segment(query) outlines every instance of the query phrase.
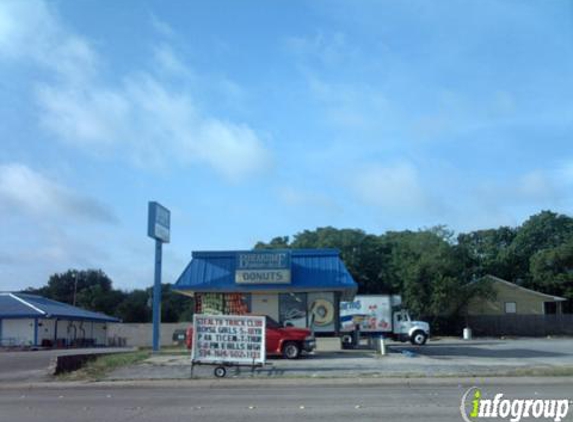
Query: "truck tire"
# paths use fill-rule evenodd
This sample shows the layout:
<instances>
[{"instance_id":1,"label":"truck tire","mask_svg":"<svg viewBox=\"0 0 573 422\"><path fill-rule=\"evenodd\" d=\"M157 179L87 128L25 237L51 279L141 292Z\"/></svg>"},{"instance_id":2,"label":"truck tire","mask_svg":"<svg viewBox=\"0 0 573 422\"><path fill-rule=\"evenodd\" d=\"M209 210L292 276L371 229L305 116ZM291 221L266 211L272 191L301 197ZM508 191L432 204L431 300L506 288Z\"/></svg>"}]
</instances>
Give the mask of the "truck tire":
<instances>
[{"instance_id":1,"label":"truck tire","mask_svg":"<svg viewBox=\"0 0 573 422\"><path fill-rule=\"evenodd\" d=\"M416 345L420 346L425 344L427 340L427 335L422 331L420 330L416 330L412 335L410 339L411 343L414 345Z\"/></svg>"},{"instance_id":2,"label":"truck tire","mask_svg":"<svg viewBox=\"0 0 573 422\"><path fill-rule=\"evenodd\" d=\"M287 359L296 359L300 356L301 350L300 346L298 343L291 341L287 341L283 346L283 357Z\"/></svg>"},{"instance_id":3,"label":"truck tire","mask_svg":"<svg viewBox=\"0 0 573 422\"><path fill-rule=\"evenodd\" d=\"M353 343L352 336L347 334L341 337L341 345L342 349L352 349L353 347Z\"/></svg>"}]
</instances>

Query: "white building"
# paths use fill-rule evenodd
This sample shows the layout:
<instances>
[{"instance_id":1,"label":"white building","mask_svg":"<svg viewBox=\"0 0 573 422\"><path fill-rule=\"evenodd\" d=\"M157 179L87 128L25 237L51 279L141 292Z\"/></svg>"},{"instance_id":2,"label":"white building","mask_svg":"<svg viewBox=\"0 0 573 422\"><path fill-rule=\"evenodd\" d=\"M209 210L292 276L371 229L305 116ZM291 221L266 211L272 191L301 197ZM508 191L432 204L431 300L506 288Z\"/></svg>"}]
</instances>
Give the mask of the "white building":
<instances>
[{"instance_id":1,"label":"white building","mask_svg":"<svg viewBox=\"0 0 573 422\"><path fill-rule=\"evenodd\" d=\"M116 318L86 310L39 296L23 293L0 293L0 346L34 346L57 347L87 347L107 344L107 324L113 322L121 322Z\"/></svg>"}]
</instances>

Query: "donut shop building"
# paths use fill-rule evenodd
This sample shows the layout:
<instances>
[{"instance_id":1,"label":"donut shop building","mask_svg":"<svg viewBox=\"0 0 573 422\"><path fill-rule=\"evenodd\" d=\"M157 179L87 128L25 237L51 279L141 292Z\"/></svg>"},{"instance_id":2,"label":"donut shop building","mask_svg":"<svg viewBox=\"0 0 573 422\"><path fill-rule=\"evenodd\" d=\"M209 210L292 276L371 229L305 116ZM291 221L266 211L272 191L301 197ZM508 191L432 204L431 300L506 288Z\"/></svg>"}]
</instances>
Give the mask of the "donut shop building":
<instances>
[{"instance_id":1,"label":"donut shop building","mask_svg":"<svg viewBox=\"0 0 573 422\"><path fill-rule=\"evenodd\" d=\"M293 249L291 250L268 250L205 252L193 252L192 259L176 282L174 288L177 292L194 298L195 313L240 315L245 314L267 315L284 325L314 329L315 333L326 335L339 333L339 302L352 300L357 290L357 286L340 257L337 249Z\"/></svg>"}]
</instances>

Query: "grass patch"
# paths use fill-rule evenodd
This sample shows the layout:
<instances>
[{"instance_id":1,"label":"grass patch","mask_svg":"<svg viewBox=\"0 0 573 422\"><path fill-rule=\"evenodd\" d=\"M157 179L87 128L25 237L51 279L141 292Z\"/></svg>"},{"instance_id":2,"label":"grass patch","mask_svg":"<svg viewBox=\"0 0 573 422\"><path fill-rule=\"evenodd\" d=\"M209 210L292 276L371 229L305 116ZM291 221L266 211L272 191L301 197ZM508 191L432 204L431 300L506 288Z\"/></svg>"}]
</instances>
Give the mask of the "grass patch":
<instances>
[{"instance_id":1,"label":"grass patch","mask_svg":"<svg viewBox=\"0 0 573 422\"><path fill-rule=\"evenodd\" d=\"M152 347L144 347L140 348L140 350L149 352L150 354L157 355L191 355L191 350L186 349L186 346L162 346L158 353L153 352Z\"/></svg>"},{"instance_id":2,"label":"grass patch","mask_svg":"<svg viewBox=\"0 0 573 422\"><path fill-rule=\"evenodd\" d=\"M521 368L510 371L506 374L509 376L533 376L531 377L549 376L549 377L553 376L557 377L562 376L573 376L573 366L552 366L548 367L526 368L521 369Z\"/></svg>"},{"instance_id":3,"label":"grass patch","mask_svg":"<svg viewBox=\"0 0 573 422\"><path fill-rule=\"evenodd\" d=\"M150 352L146 351L137 351L133 352L117 353L97 356L94 360L87 362L84 367L76 371L59 375L58 374L58 379L65 380L93 380L95 381L103 379L106 375L116 369L138 363L150 357Z\"/></svg>"}]
</instances>

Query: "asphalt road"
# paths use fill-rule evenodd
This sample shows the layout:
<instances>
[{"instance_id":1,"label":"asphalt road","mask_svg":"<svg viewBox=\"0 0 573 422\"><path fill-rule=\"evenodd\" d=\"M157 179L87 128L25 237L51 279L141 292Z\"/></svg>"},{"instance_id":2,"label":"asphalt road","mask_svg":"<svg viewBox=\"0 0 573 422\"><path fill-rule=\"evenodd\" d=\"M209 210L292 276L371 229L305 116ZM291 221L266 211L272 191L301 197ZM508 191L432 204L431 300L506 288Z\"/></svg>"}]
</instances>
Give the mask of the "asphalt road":
<instances>
[{"instance_id":1,"label":"asphalt road","mask_svg":"<svg viewBox=\"0 0 573 422\"><path fill-rule=\"evenodd\" d=\"M407 385L405 380L401 385L305 385L302 381L292 380L293 385L283 386L265 386L264 381L256 388L241 385L221 387L212 384L201 387L180 386L160 387L108 386L104 388L95 386L67 388L9 389L3 388L0 394L0 421L83 422L128 421L200 421L204 422L235 421L315 421L343 422L352 421L461 421L460 407L461 397L470 385ZM507 397L536 398L573 398L573 386L560 383L540 385L534 384L488 385L482 388L486 396L502 392ZM573 421L573 408L563 420Z\"/></svg>"}]
</instances>

